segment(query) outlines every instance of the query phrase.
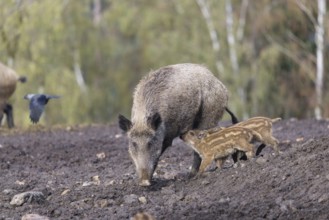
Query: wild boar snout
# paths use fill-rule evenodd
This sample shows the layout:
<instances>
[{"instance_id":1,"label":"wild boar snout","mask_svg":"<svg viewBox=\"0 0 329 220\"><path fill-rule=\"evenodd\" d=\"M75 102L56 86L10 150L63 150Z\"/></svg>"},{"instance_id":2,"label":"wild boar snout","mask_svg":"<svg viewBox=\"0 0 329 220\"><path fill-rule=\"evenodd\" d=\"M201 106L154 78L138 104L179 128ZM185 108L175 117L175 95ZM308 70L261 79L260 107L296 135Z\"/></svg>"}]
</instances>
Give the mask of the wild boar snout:
<instances>
[{"instance_id":1,"label":"wild boar snout","mask_svg":"<svg viewBox=\"0 0 329 220\"><path fill-rule=\"evenodd\" d=\"M134 132L132 131L129 135L129 153L135 165L139 181L139 184L143 186L147 186L151 184L151 180L159 159L162 153L163 132L159 127L157 131L151 130L148 132Z\"/></svg>"},{"instance_id":2,"label":"wild boar snout","mask_svg":"<svg viewBox=\"0 0 329 220\"><path fill-rule=\"evenodd\" d=\"M141 174L140 172L139 185L142 186L150 186L151 184L151 176L149 171L151 171L146 169L142 169L140 170Z\"/></svg>"}]
</instances>

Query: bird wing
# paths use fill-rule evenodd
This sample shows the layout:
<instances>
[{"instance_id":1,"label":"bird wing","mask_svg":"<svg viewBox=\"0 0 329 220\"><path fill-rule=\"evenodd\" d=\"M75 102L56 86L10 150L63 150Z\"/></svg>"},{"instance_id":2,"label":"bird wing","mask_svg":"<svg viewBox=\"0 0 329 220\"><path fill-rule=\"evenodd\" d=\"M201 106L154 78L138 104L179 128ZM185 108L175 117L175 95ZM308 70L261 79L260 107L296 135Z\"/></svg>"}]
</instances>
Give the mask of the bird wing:
<instances>
[{"instance_id":1,"label":"bird wing","mask_svg":"<svg viewBox=\"0 0 329 220\"><path fill-rule=\"evenodd\" d=\"M54 95L46 95L46 98L49 99L56 99L60 98L60 96Z\"/></svg>"},{"instance_id":2,"label":"bird wing","mask_svg":"<svg viewBox=\"0 0 329 220\"><path fill-rule=\"evenodd\" d=\"M39 120L44 110L44 105L39 102L38 103L38 99L37 97L33 97L30 102L29 106L30 110L30 118L33 123L37 123Z\"/></svg>"}]
</instances>

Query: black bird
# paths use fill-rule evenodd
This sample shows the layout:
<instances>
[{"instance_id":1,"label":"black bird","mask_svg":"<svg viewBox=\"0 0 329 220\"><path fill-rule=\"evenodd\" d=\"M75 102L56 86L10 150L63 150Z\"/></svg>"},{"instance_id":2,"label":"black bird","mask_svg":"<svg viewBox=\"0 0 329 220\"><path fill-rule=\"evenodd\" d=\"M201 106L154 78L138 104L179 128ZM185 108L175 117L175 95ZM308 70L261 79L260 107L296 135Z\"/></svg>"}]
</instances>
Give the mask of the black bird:
<instances>
[{"instance_id":1,"label":"black bird","mask_svg":"<svg viewBox=\"0 0 329 220\"><path fill-rule=\"evenodd\" d=\"M24 99L26 99L30 101L29 105L30 113L30 118L33 123L38 123L39 120L44 110L46 104L48 103L49 99L60 98L60 96L43 94L28 94L24 96Z\"/></svg>"}]
</instances>

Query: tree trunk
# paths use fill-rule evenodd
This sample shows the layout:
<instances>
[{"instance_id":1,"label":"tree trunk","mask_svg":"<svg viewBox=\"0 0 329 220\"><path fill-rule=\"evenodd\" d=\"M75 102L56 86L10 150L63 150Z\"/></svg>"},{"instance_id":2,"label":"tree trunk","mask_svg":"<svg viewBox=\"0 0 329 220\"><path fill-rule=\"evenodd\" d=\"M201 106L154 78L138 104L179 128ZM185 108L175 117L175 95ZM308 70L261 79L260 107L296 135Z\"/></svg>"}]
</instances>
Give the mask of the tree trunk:
<instances>
[{"instance_id":1,"label":"tree trunk","mask_svg":"<svg viewBox=\"0 0 329 220\"><path fill-rule=\"evenodd\" d=\"M220 42L219 42L217 33L214 26L208 6L206 0L196 0L197 3L199 7L207 25L208 30L212 44L212 47L216 56L216 67L219 74L223 73L224 71L224 66L220 58Z\"/></svg>"},{"instance_id":2,"label":"tree trunk","mask_svg":"<svg viewBox=\"0 0 329 220\"><path fill-rule=\"evenodd\" d=\"M321 119L322 117L322 104L323 94L324 62L324 19L326 12L326 0L318 0L318 13L317 24L315 28L316 32L316 44L317 48L316 55L316 64L317 68L316 79L316 100L315 115L316 119Z\"/></svg>"},{"instance_id":3,"label":"tree trunk","mask_svg":"<svg viewBox=\"0 0 329 220\"><path fill-rule=\"evenodd\" d=\"M81 91L85 93L86 91L87 93L87 87L85 81L83 77L83 75L80 64L79 53L80 52L76 51L74 53L74 63L73 67L75 75L76 80L78 85L79 86Z\"/></svg>"},{"instance_id":4,"label":"tree trunk","mask_svg":"<svg viewBox=\"0 0 329 220\"><path fill-rule=\"evenodd\" d=\"M98 26L101 20L101 0L93 0L93 6L92 10L93 16L93 22L94 26Z\"/></svg>"},{"instance_id":5,"label":"tree trunk","mask_svg":"<svg viewBox=\"0 0 329 220\"><path fill-rule=\"evenodd\" d=\"M226 12L226 21L227 35L227 39L229 47L229 52L230 60L232 68L234 79L237 83L237 93L238 95L241 100L242 106L242 114L244 119L248 118L248 114L246 111L246 97L244 88L240 79L239 72L239 66L236 51L236 42L234 33L233 28L233 19L232 4L230 0L226 0L226 8L225 6Z\"/></svg>"},{"instance_id":6,"label":"tree trunk","mask_svg":"<svg viewBox=\"0 0 329 220\"><path fill-rule=\"evenodd\" d=\"M243 0L242 3L241 7L240 12L239 22L236 37L237 35L237 41L240 42L241 42L244 36L244 31L246 22L247 10L249 4L249 0Z\"/></svg>"}]
</instances>

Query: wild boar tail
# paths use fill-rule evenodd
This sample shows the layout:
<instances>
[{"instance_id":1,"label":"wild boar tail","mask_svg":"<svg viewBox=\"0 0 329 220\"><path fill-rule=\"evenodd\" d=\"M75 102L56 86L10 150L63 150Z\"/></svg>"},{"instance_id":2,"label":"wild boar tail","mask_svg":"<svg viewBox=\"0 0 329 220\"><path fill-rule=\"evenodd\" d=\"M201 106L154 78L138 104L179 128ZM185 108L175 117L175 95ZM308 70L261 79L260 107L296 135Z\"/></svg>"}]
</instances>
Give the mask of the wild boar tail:
<instances>
[{"instance_id":1,"label":"wild boar tail","mask_svg":"<svg viewBox=\"0 0 329 220\"><path fill-rule=\"evenodd\" d=\"M226 107L225 106L225 110L230 114L232 122L232 124L236 124L240 122L239 121L232 111L231 111Z\"/></svg>"},{"instance_id":2,"label":"wild boar tail","mask_svg":"<svg viewBox=\"0 0 329 220\"><path fill-rule=\"evenodd\" d=\"M271 119L272 123L282 120L281 118L273 118L275 119Z\"/></svg>"}]
</instances>

